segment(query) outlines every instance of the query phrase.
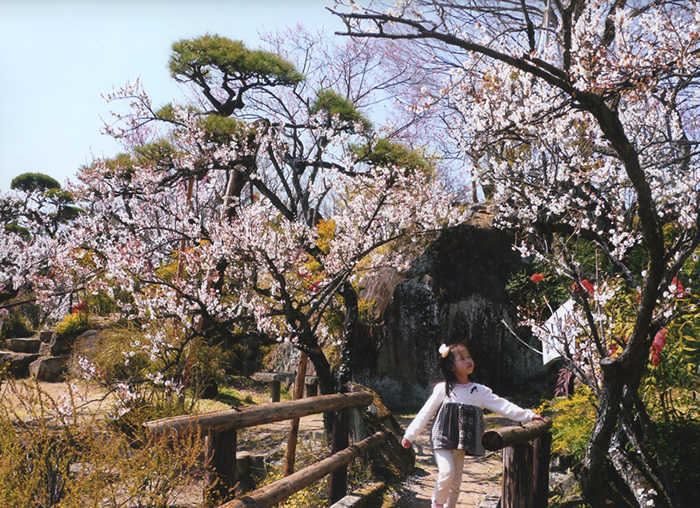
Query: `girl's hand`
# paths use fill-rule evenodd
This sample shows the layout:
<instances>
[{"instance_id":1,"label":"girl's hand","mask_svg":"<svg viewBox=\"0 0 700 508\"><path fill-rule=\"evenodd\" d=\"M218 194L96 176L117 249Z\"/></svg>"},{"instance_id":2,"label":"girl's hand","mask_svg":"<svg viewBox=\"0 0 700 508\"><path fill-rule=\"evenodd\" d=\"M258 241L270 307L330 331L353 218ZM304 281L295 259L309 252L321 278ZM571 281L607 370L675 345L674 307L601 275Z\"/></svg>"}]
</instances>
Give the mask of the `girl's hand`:
<instances>
[{"instance_id":1,"label":"girl's hand","mask_svg":"<svg viewBox=\"0 0 700 508\"><path fill-rule=\"evenodd\" d=\"M404 448L408 449L411 447L411 443L408 439L404 438L403 438L401 443Z\"/></svg>"},{"instance_id":2,"label":"girl's hand","mask_svg":"<svg viewBox=\"0 0 700 508\"><path fill-rule=\"evenodd\" d=\"M532 419L534 420L543 421L544 423L545 419L545 418L539 415L534 415L536 416Z\"/></svg>"}]
</instances>

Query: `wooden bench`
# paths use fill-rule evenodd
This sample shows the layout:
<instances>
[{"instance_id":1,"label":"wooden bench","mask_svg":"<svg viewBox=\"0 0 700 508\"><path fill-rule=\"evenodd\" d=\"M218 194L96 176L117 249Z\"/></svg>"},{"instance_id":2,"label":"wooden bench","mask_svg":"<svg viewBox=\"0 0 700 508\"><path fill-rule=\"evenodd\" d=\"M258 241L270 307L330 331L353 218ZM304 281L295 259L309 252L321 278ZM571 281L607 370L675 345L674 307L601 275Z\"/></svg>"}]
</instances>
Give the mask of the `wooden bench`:
<instances>
[{"instance_id":1,"label":"wooden bench","mask_svg":"<svg viewBox=\"0 0 700 508\"><path fill-rule=\"evenodd\" d=\"M271 383L271 402L280 402L280 396L281 382L292 384L296 379L296 374L288 373L264 373L259 373L253 374L252 378L258 381L267 382ZM317 396L318 391L318 380L316 376L307 376L305 378L305 397Z\"/></svg>"}]
</instances>

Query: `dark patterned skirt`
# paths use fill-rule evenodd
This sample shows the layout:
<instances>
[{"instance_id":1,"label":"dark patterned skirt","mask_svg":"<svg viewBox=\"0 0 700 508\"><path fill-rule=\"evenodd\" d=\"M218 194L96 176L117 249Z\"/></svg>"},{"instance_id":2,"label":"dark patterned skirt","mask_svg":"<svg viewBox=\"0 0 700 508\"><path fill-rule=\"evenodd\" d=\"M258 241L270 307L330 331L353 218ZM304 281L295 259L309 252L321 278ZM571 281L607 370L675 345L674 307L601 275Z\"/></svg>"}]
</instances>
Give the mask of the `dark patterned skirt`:
<instances>
[{"instance_id":1,"label":"dark patterned skirt","mask_svg":"<svg viewBox=\"0 0 700 508\"><path fill-rule=\"evenodd\" d=\"M481 438L484 432L483 410L479 407L471 405L452 403L446 403L441 406L435 418L432 429L431 436L432 445L434 449L457 449L464 450L466 454L482 456L486 454L481 442Z\"/></svg>"}]
</instances>

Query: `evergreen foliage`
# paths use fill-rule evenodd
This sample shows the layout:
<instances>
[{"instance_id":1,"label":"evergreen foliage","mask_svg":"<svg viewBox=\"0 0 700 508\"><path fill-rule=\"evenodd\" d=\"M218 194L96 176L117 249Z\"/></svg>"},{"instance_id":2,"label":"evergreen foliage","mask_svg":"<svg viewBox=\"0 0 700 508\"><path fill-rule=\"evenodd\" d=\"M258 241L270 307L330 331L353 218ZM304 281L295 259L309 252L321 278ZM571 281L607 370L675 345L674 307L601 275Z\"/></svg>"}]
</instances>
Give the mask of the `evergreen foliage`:
<instances>
[{"instance_id":1,"label":"evergreen foliage","mask_svg":"<svg viewBox=\"0 0 700 508\"><path fill-rule=\"evenodd\" d=\"M60 189L61 187L60 183L55 179L43 173L23 173L12 180L10 187L11 189L28 193L35 191L43 191L51 189Z\"/></svg>"},{"instance_id":2,"label":"evergreen foliage","mask_svg":"<svg viewBox=\"0 0 700 508\"><path fill-rule=\"evenodd\" d=\"M395 166L403 169L409 172L418 171L425 173L427 175L433 175L435 168L433 164L425 158L423 154L417 150L411 149L400 143L394 142L385 138L381 138L371 144L359 146L357 145L353 146L353 150L358 157L373 166L382 167Z\"/></svg>"},{"instance_id":3,"label":"evergreen foliage","mask_svg":"<svg viewBox=\"0 0 700 508\"><path fill-rule=\"evenodd\" d=\"M331 90L319 90L316 99L310 109L310 114L315 114L321 111L326 111L330 117L337 115L340 122L353 124L358 122L362 124L365 129L371 129L371 122L360 113L352 102L344 98L339 94Z\"/></svg>"},{"instance_id":4,"label":"evergreen foliage","mask_svg":"<svg viewBox=\"0 0 700 508\"><path fill-rule=\"evenodd\" d=\"M214 69L223 75L222 82L227 83L239 79L242 85L251 86L255 84L276 85L294 85L302 81L303 77L291 64L275 54L259 50L249 50L242 42L210 34L194 39L184 39L173 44L169 67L171 75L175 80L182 82L193 81L201 86L210 82Z\"/></svg>"}]
</instances>

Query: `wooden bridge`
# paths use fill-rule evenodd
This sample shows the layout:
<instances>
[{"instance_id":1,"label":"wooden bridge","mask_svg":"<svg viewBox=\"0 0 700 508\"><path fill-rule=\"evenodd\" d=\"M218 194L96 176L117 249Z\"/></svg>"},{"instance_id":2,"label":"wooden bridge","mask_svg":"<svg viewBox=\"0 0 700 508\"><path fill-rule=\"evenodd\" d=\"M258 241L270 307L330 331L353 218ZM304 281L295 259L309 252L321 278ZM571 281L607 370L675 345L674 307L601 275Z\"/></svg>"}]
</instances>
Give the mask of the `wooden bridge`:
<instances>
[{"instance_id":1,"label":"wooden bridge","mask_svg":"<svg viewBox=\"0 0 700 508\"><path fill-rule=\"evenodd\" d=\"M195 427L206 436L206 445L211 471L208 479L211 484L217 484L223 493L232 492L237 483L236 464L237 430L268 423L290 420L298 422L299 417L325 412L340 412L351 408L366 407L373 402L373 395L368 392L325 395L290 401L272 403L201 414L167 418L146 423L146 427L154 435L175 436ZM549 468L550 422L535 421L523 426L506 427L489 431L484 436L482 442L487 450L503 450L503 477L500 507L505 508L543 508L547 506ZM331 487L330 504L340 500L339 505L352 506L341 502L341 498L346 494L343 482L346 468L351 461L366 451L381 444L386 437L382 431L338 451L320 462L296 472L292 472L293 468L285 467L287 476L242 497L229 500L219 508L271 507L327 475L331 475Z\"/></svg>"}]
</instances>

